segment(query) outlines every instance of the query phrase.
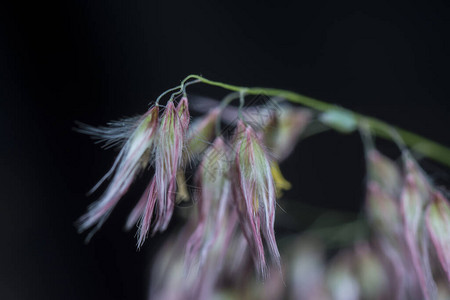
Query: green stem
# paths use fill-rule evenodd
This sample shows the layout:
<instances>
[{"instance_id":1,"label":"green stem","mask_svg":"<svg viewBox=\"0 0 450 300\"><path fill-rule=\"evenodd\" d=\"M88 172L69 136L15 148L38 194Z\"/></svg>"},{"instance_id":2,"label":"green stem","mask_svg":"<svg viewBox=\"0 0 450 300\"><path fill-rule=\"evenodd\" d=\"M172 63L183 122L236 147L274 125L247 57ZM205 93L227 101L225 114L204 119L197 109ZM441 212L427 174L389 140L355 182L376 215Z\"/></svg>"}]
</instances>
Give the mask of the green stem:
<instances>
[{"instance_id":1,"label":"green stem","mask_svg":"<svg viewBox=\"0 0 450 300\"><path fill-rule=\"evenodd\" d=\"M405 144L414 150L426 156L450 167L450 149L440 144L408 131L391 125L375 118L352 112L343 108L305 96L298 94L294 92L280 89L253 87L252 88L233 85L210 80L197 75L188 75L183 81L183 83L191 79L196 79L201 82L208 85L215 86L231 91L242 93L249 95L257 95L262 94L268 96L276 96L281 97L289 101L309 107L322 112L339 110L352 116L360 126L368 126L373 133L378 136L389 140L393 139L392 133L396 131Z\"/></svg>"}]
</instances>

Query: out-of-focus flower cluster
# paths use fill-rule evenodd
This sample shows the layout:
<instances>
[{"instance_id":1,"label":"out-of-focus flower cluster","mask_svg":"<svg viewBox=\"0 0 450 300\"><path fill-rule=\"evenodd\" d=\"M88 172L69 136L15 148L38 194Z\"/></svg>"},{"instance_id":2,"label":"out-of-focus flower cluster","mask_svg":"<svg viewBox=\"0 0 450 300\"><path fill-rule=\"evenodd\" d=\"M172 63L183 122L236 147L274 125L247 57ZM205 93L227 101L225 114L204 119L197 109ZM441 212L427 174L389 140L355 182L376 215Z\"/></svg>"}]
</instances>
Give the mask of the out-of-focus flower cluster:
<instances>
[{"instance_id":1,"label":"out-of-focus flower cluster","mask_svg":"<svg viewBox=\"0 0 450 300\"><path fill-rule=\"evenodd\" d=\"M188 234L182 233L179 237L168 242L167 247L170 251L162 251L153 269L154 278L159 277L158 281L152 283L151 296L165 296L169 299L318 299L356 300L361 299L450 299L450 287L448 274L450 258L449 243L450 207L447 199L443 195L430 181L414 159L406 152L403 157L403 171L398 164L371 148L367 153L368 170L367 183L366 213L371 232L365 241L356 242L350 246L327 251L326 242L310 234L296 235L284 238L282 250L282 273L278 272L273 267L263 283L252 274L249 262L252 254L241 247L242 236L236 235L228 248L223 248L219 243L217 250L209 252L211 263L208 270L215 276L206 276L206 281L195 276L191 277L208 294L193 294L192 283L184 281L182 277L176 277L183 273L183 258L178 256L182 242ZM229 256L226 262L217 259L224 256L217 251L227 251ZM159 261L178 261L169 265L162 265ZM163 278L158 276L164 272Z\"/></svg>"},{"instance_id":2,"label":"out-of-focus flower cluster","mask_svg":"<svg viewBox=\"0 0 450 300\"><path fill-rule=\"evenodd\" d=\"M367 214L374 233L374 242L382 258L389 262L391 283L393 284L392 295L396 295L396 299L437 299L438 295L442 294L444 288L448 288L450 280L449 272L450 262L450 208L448 200L444 197L443 192L436 187L412 157L409 152L405 152L402 157L402 168L397 164L373 149L367 150L368 172L366 207ZM446 290L447 296L441 299L448 299L449 294Z\"/></svg>"}]
</instances>

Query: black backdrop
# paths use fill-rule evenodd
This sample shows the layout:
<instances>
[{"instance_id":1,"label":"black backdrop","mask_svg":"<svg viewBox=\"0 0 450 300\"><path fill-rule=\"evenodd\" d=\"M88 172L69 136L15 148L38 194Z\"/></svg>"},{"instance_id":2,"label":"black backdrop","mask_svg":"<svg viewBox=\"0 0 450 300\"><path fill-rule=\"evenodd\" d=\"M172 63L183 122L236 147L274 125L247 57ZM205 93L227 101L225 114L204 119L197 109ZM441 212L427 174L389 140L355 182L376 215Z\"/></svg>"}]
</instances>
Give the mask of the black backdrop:
<instances>
[{"instance_id":1,"label":"black backdrop","mask_svg":"<svg viewBox=\"0 0 450 300\"><path fill-rule=\"evenodd\" d=\"M85 193L103 174L111 164L115 153L102 151L87 138L71 131L76 119L96 126L121 117L144 113L149 102L164 90L175 85L188 74L196 73L212 79L241 85L278 87L292 90L380 118L450 146L449 125L449 106L450 32L448 24L449 9L443 1L412 2L394 1L358 1L346 3L339 1L251 1L243 3L211 1L78 1L14 2L0 4L0 184L0 299L143 299L147 289L150 257L164 239L160 236L148 241L141 251L136 252L133 234L122 231L126 214L143 188L138 184L122 202L102 229L87 246L83 242L83 237L77 234L73 223L96 197L86 197ZM299 146L291 159L282 166L295 186L287 197L322 206L357 211L362 204L364 167L361 146L357 135L347 136L327 133L307 140ZM431 162L424 162L434 179L449 182L445 168ZM386 143L382 150L395 155L394 147ZM207 91L196 87L194 91L199 94Z\"/></svg>"}]
</instances>

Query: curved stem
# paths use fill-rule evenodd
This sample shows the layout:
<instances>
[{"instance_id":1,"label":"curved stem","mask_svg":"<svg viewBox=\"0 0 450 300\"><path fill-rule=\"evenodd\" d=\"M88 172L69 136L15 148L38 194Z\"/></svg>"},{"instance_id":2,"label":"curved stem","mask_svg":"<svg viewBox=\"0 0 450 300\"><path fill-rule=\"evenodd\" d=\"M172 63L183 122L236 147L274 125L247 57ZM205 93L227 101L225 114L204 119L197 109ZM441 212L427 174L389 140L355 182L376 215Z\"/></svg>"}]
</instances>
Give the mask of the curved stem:
<instances>
[{"instance_id":1,"label":"curved stem","mask_svg":"<svg viewBox=\"0 0 450 300\"><path fill-rule=\"evenodd\" d=\"M268 96L276 96L281 97L289 101L303 105L314 109L323 112L334 110L338 110L353 117L357 121L358 125L368 126L374 134L385 139L392 140L392 132L397 132L400 138L410 147L414 150L426 156L450 167L450 149L447 147L416 134L389 124L378 119L353 112L343 108L338 107L332 104L301 95L294 92L280 89L253 87L252 88L233 85L210 80L198 75L189 75L182 81L184 82L190 79L196 79L205 84L222 88L231 91L242 93L249 95L255 95L262 94Z\"/></svg>"}]
</instances>

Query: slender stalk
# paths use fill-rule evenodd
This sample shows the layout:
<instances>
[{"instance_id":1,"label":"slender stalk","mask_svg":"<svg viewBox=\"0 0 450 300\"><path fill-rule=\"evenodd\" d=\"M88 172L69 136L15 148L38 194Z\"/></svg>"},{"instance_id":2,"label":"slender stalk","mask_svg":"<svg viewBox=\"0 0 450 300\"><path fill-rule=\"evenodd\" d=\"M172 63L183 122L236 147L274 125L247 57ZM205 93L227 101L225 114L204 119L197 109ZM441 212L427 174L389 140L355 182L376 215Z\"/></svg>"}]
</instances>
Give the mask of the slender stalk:
<instances>
[{"instance_id":1,"label":"slender stalk","mask_svg":"<svg viewBox=\"0 0 450 300\"><path fill-rule=\"evenodd\" d=\"M291 102L301 104L321 112L334 111L340 111L355 119L358 125L368 127L375 135L389 140L393 140L393 133L397 133L406 145L415 151L427 157L446 165L450 167L450 149L447 147L416 134L389 124L378 119L353 112L343 108L338 107L332 104L301 95L294 92L280 89L255 87L242 87L210 80L198 75L189 75L183 80L182 84L191 79L196 79L201 82L212 86L216 86L227 90L246 94L247 95L257 95L276 96L281 97Z\"/></svg>"}]
</instances>

